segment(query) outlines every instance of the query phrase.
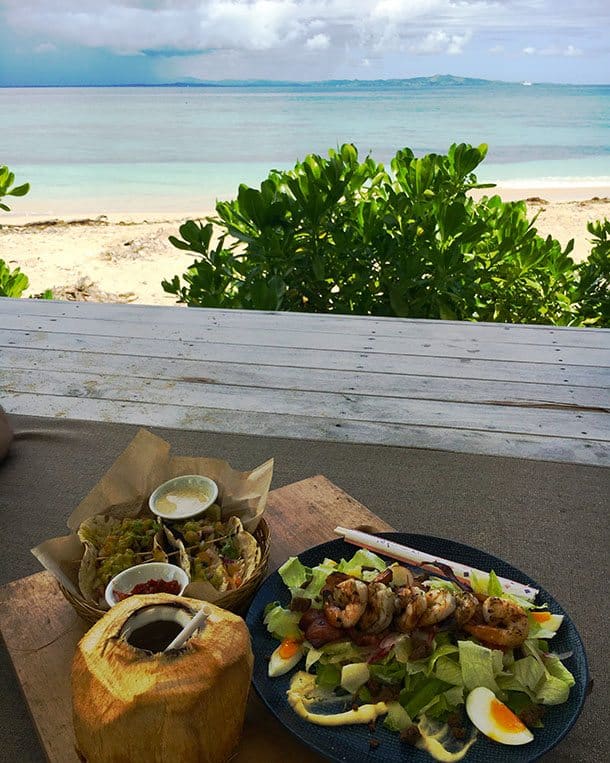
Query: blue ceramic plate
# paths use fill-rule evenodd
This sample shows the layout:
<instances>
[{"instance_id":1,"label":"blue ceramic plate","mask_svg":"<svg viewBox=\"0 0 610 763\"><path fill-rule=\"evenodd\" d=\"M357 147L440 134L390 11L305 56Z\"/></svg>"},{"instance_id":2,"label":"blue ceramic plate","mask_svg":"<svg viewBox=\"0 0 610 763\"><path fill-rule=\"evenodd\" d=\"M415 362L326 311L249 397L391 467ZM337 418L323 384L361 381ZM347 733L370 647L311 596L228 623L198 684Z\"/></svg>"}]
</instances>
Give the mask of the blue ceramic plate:
<instances>
[{"instance_id":1,"label":"blue ceramic plate","mask_svg":"<svg viewBox=\"0 0 610 763\"><path fill-rule=\"evenodd\" d=\"M256 691L269 709L285 727L305 744L330 760L362 763L399 762L429 763L432 759L427 753L400 742L399 735L384 729L379 722L373 735L365 725L344 726L336 728L313 725L299 718L287 703L286 692L294 671L274 679L267 677L268 658L279 643L268 634L263 622L264 607L270 602L278 600L286 606L289 601L288 591L276 571L262 584L247 614L247 623L251 632L255 659L253 681ZM587 660L579 634L565 611L547 592L521 572L500 559L471 547L449 540L422 535L384 532L381 536L431 554L455 560L483 570L494 570L497 574L540 589L538 603L546 602L551 612L565 616L562 626L552 642L556 653L574 652L564 663L573 674L576 682L566 703L548 708L542 729L534 729L534 741L525 746L509 747L492 742L481 734L464 759L468 763L525 763L536 760L559 743L576 721L583 707L588 681ZM326 559L351 558L357 549L339 539L322 544L298 555L303 564L312 567ZM380 746L372 751L369 744L372 737L380 741Z\"/></svg>"}]
</instances>

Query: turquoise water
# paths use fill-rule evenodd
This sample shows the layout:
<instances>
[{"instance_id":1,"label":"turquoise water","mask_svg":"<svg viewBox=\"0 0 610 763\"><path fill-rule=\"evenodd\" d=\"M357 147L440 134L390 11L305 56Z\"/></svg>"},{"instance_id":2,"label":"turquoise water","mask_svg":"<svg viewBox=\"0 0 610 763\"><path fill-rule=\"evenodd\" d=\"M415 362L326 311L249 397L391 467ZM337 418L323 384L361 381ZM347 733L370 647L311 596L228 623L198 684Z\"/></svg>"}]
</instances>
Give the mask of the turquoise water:
<instances>
[{"instance_id":1,"label":"turquoise water","mask_svg":"<svg viewBox=\"0 0 610 763\"><path fill-rule=\"evenodd\" d=\"M345 142L355 142L362 155L370 151L377 160L387 162L397 149L408 145L418 154L446 151L451 142L489 143L489 156L477 171L480 180L524 187L610 186L610 86L573 86L485 83L474 85L426 86L364 83L359 86L221 87L0 89L0 107L3 119L0 163L8 164L22 181L31 181L32 193L12 205L16 213L48 214L67 208L105 211L190 210L209 206L214 199L232 197L241 181L252 185L263 179L270 168L287 168L310 152L322 153Z\"/></svg>"}]
</instances>

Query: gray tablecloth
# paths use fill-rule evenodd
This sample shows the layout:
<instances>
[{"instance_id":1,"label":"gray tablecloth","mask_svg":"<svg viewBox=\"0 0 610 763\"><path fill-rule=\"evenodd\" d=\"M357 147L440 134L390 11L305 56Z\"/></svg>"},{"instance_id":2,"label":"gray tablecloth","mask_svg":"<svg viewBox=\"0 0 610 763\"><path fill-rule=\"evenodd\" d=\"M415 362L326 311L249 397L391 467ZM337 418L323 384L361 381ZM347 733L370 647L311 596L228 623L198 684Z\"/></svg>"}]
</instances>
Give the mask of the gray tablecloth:
<instances>
[{"instance_id":1,"label":"gray tablecloth","mask_svg":"<svg viewBox=\"0 0 610 763\"><path fill-rule=\"evenodd\" d=\"M579 722L559 748L545 760L588 763L608 759L608 570L610 470L603 468L413 449L156 429L156 433L168 440L177 454L218 456L240 469L249 469L272 455L275 459L273 488L317 474L323 474L399 530L442 536L472 545L504 558L525 572L553 594L570 613L585 642L595 686ZM137 428L127 425L55 420L22 416L11 419L17 436L8 459L0 468L0 584L38 571L40 567L28 550L44 539L66 533L66 518L134 436ZM4 647L0 665L3 680L0 695L0 760L25 762L44 760Z\"/></svg>"}]
</instances>

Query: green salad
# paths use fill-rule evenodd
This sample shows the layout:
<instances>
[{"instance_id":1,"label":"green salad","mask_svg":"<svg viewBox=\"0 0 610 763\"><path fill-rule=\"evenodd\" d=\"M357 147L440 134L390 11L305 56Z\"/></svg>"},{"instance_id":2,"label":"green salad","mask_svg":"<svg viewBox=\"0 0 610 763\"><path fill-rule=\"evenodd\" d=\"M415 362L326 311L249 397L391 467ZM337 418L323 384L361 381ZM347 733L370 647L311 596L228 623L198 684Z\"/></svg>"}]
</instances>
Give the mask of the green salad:
<instances>
[{"instance_id":1,"label":"green salad","mask_svg":"<svg viewBox=\"0 0 610 763\"><path fill-rule=\"evenodd\" d=\"M293 710L306 720L321 725L380 723L405 741L427 750L436 760L460 760L477 739L477 730L499 744L526 744L534 738L531 729L542 727L545 708L566 702L575 680L561 660L570 655L554 655L551 643L564 618L528 600L506 593L493 571L483 579L473 575L468 584L385 561L370 551L359 549L350 560L326 560L310 569L293 556L278 571L290 594L290 604L268 603L263 620L270 634L280 642L269 659L269 677L283 675L298 666L286 695Z\"/></svg>"}]
</instances>

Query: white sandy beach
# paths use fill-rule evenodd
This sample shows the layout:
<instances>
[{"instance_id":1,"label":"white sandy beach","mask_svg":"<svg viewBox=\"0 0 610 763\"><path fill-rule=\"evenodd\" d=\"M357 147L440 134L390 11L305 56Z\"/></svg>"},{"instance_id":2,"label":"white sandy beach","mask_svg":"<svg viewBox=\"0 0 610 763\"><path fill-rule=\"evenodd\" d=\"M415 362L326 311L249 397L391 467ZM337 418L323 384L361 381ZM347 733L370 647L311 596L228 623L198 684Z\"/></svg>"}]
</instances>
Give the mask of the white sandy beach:
<instances>
[{"instance_id":1,"label":"white sandy beach","mask_svg":"<svg viewBox=\"0 0 610 763\"><path fill-rule=\"evenodd\" d=\"M168 241L168 235L178 235L178 228L185 219L204 217L213 209L179 213L146 212L94 217L73 207L61 211L61 216L51 219L31 214L19 214L19 200L14 200L13 211L0 217L0 256L13 268L17 265L29 278L31 284L25 295L34 295L51 288L56 298L98 301L127 301L145 304L175 304L175 298L162 290L161 280L183 273L194 258L192 254L175 249ZM581 260L587 258L590 248L587 221L610 218L609 188L532 188L528 189L496 188L504 200L527 199L531 215L539 214L536 226L542 236L552 235L565 245L571 237L575 240L574 259Z\"/></svg>"}]
</instances>

